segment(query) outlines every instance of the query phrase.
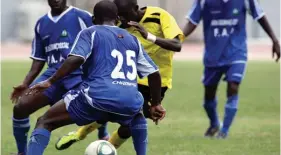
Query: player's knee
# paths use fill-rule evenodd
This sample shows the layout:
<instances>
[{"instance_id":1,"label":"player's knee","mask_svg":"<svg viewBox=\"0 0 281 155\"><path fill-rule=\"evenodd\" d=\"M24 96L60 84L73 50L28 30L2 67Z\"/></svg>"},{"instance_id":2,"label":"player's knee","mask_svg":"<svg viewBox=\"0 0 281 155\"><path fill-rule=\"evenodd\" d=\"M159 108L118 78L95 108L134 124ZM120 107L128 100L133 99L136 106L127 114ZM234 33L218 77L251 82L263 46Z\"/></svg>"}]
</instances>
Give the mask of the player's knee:
<instances>
[{"instance_id":1,"label":"player's knee","mask_svg":"<svg viewBox=\"0 0 281 155\"><path fill-rule=\"evenodd\" d=\"M37 119L36 128L44 128L50 131L52 131L54 127L52 125L46 116L42 115L44 116L41 116Z\"/></svg>"},{"instance_id":2,"label":"player's knee","mask_svg":"<svg viewBox=\"0 0 281 155\"><path fill-rule=\"evenodd\" d=\"M205 100L215 100L216 96L216 90L217 86L216 85L214 86L205 86L205 96L204 94L205 98L204 96Z\"/></svg>"},{"instance_id":3,"label":"player's knee","mask_svg":"<svg viewBox=\"0 0 281 155\"><path fill-rule=\"evenodd\" d=\"M206 91L205 96L205 100L210 101L211 100L215 100L216 94L216 92L212 91Z\"/></svg>"},{"instance_id":4,"label":"player's knee","mask_svg":"<svg viewBox=\"0 0 281 155\"><path fill-rule=\"evenodd\" d=\"M120 126L118 130L118 134L120 138L124 139L128 139L131 135L131 131L129 127L130 126Z\"/></svg>"},{"instance_id":5,"label":"player's knee","mask_svg":"<svg viewBox=\"0 0 281 155\"><path fill-rule=\"evenodd\" d=\"M25 105L26 105L26 101L24 100L19 100L19 101L15 106L14 104L13 111L14 118L21 119L23 119L29 117L30 113L29 115L29 110L27 109Z\"/></svg>"},{"instance_id":6,"label":"player's knee","mask_svg":"<svg viewBox=\"0 0 281 155\"><path fill-rule=\"evenodd\" d=\"M228 96L231 96L239 94L238 93L239 87L239 83L234 82L230 82L228 85Z\"/></svg>"},{"instance_id":7,"label":"player's knee","mask_svg":"<svg viewBox=\"0 0 281 155\"><path fill-rule=\"evenodd\" d=\"M45 117L43 116L40 116L38 119L37 117L36 128L41 128L45 126Z\"/></svg>"}]
</instances>

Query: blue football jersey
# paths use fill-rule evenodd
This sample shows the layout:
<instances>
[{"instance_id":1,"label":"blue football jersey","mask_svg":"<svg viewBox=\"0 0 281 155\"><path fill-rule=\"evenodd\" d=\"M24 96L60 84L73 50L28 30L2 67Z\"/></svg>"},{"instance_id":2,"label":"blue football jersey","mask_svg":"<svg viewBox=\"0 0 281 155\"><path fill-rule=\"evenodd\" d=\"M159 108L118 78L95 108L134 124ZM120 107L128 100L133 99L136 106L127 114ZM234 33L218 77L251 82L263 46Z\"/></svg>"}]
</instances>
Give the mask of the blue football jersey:
<instances>
[{"instance_id":1,"label":"blue football jersey","mask_svg":"<svg viewBox=\"0 0 281 155\"><path fill-rule=\"evenodd\" d=\"M256 21L264 16L264 13L258 4L257 0L195 0L195 1L191 10L187 17L189 21L196 25L198 25L202 17L203 21L204 37L205 45L204 62L205 66L211 67L216 66L221 66L236 63L246 63L247 57L247 46L246 42L247 38L246 33L246 12L248 11Z\"/></svg>"},{"instance_id":2,"label":"blue football jersey","mask_svg":"<svg viewBox=\"0 0 281 155\"><path fill-rule=\"evenodd\" d=\"M33 40L32 47L32 51L31 58L37 60L46 61L48 65L47 73L48 71L51 75L58 69L66 58L70 51L77 35L80 31L88 27L92 26L92 15L85 11L71 6L61 14L59 16L53 17L50 12L49 12L38 20L35 26L35 36ZM71 74L82 74L82 70L77 70Z\"/></svg>"},{"instance_id":3,"label":"blue football jersey","mask_svg":"<svg viewBox=\"0 0 281 155\"><path fill-rule=\"evenodd\" d=\"M97 109L121 115L130 115L134 114L140 110L143 104L143 96L138 92L137 83L137 76L144 77L158 70L158 68L144 50L139 41L125 30L114 26L93 26L80 32L78 35L70 55L78 56L85 59L85 63L83 64L83 68L85 71L85 78L82 87L83 87L82 91L90 105Z\"/></svg>"}]
</instances>

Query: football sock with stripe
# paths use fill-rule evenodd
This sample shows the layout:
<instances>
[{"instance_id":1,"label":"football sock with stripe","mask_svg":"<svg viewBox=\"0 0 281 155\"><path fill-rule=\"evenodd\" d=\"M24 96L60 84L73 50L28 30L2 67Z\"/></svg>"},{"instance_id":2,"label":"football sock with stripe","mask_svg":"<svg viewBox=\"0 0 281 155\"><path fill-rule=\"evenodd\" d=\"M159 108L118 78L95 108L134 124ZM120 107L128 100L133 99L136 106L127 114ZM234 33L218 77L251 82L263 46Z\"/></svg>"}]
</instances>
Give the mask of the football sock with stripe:
<instances>
[{"instance_id":1,"label":"football sock with stripe","mask_svg":"<svg viewBox=\"0 0 281 155\"><path fill-rule=\"evenodd\" d=\"M51 134L48 130L41 128L39 128L34 130L30 138L27 151L27 155L43 155L43 153L49 142Z\"/></svg>"},{"instance_id":2,"label":"football sock with stripe","mask_svg":"<svg viewBox=\"0 0 281 155\"><path fill-rule=\"evenodd\" d=\"M221 132L225 133L227 134L230 127L235 117L237 110L238 106L238 102L239 98L238 95L234 95L229 97L228 96L227 104L226 102L225 109L225 113L224 117L223 126L221 130Z\"/></svg>"},{"instance_id":3,"label":"football sock with stripe","mask_svg":"<svg viewBox=\"0 0 281 155\"><path fill-rule=\"evenodd\" d=\"M219 126L219 121L217 111L217 100L216 98L212 100L206 100L204 101L204 105L203 105L208 117L209 117L210 122L210 126L212 127L216 127Z\"/></svg>"},{"instance_id":4,"label":"football sock with stripe","mask_svg":"<svg viewBox=\"0 0 281 155\"><path fill-rule=\"evenodd\" d=\"M13 118L13 134L16 141L18 152L19 153L25 154L26 153L27 143L28 134L30 127L29 118L21 119L17 119Z\"/></svg>"}]
</instances>

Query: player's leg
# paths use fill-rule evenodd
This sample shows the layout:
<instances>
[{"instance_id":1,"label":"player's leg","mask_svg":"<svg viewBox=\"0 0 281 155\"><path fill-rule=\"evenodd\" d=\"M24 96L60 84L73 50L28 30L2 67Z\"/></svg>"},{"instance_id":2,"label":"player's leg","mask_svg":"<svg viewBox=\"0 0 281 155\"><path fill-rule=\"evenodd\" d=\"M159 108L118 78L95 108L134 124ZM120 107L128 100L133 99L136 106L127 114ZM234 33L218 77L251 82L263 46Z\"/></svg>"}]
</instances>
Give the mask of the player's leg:
<instances>
[{"instance_id":1,"label":"player's leg","mask_svg":"<svg viewBox=\"0 0 281 155\"><path fill-rule=\"evenodd\" d=\"M118 129L118 130L113 132L111 135L110 139L109 140L110 143L115 146L116 149L120 148L122 144L126 142L131 136L131 131L129 126L127 126L121 125Z\"/></svg>"},{"instance_id":2,"label":"player's leg","mask_svg":"<svg viewBox=\"0 0 281 155\"><path fill-rule=\"evenodd\" d=\"M227 89L227 101L225 105L225 113L223 122L223 126L218 136L220 138L226 138L228 134L229 130L230 127L234 119L238 108L238 104L239 96L238 94L239 86L244 76L246 64L240 63L242 64L234 64L229 67L227 73L226 71L226 76L225 80L228 82Z\"/></svg>"},{"instance_id":3,"label":"player's leg","mask_svg":"<svg viewBox=\"0 0 281 155\"><path fill-rule=\"evenodd\" d=\"M23 96L15 106L14 105L13 112L13 132L16 142L19 155L20 153L25 154L26 151L28 134L30 128L29 119L29 115L30 115L39 109L49 104L49 100L48 97L43 94L37 94L39 95L31 96Z\"/></svg>"},{"instance_id":4,"label":"player's leg","mask_svg":"<svg viewBox=\"0 0 281 155\"><path fill-rule=\"evenodd\" d=\"M127 132L130 130L128 126L120 126L118 130L113 132L109 140L116 148L118 148L131 136L131 132ZM149 103L150 99L151 101L150 90L148 86L140 85L138 85L138 89L141 94L142 94L144 99L143 112L145 118L151 118L149 110L150 106ZM161 90L161 98L163 101L165 94L166 90L167 92L167 87L162 87Z\"/></svg>"},{"instance_id":5,"label":"player's leg","mask_svg":"<svg viewBox=\"0 0 281 155\"><path fill-rule=\"evenodd\" d=\"M139 115L136 115L134 119L133 119L131 123L131 128L130 126L133 141L135 150L137 155L146 155L147 149L148 136L147 129L147 123L145 117L141 114L137 114Z\"/></svg>"},{"instance_id":6,"label":"player's leg","mask_svg":"<svg viewBox=\"0 0 281 155\"><path fill-rule=\"evenodd\" d=\"M204 101L203 106L209 119L210 123L210 125L205 134L206 137L213 137L215 134L219 129L219 120L217 110L217 102L216 93L218 84L221 78L223 73L221 69L222 68L213 68L205 67L204 72L203 81L204 87L205 85L204 97Z\"/></svg>"},{"instance_id":7,"label":"player's leg","mask_svg":"<svg viewBox=\"0 0 281 155\"><path fill-rule=\"evenodd\" d=\"M101 119L102 118L104 118L104 114L100 111L96 110L89 105L86 98L85 97L82 93L78 93L81 91L73 90L75 91L69 91L64 98L64 100L62 100L58 103L56 103L40 120L39 118L39 122L37 125L38 130L41 130L40 134L35 129L33 136L39 135L41 137L43 137L44 141L45 142L41 142L46 145L51 131L59 127L69 124L73 122L80 126L86 125ZM29 146L29 150L35 150L38 148L39 151L42 151L42 144L38 144L35 140L34 144L32 140L37 139L35 138L31 138ZM96 124L94 129L92 130L96 129L101 126L101 124L95 123ZM44 132L39 128L45 128ZM36 152L37 153L36 155L42 152ZM40 147L38 146L41 145Z\"/></svg>"},{"instance_id":8,"label":"player's leg","mask_svg":"<svg viewBox=\"0 0 281 155\"><path fill-rule=\"evenodd\" d=\"M109 141L110 142L118 149L122 143L124 143L132 134L132 137L134 145L135 150L137 155L146 155L147 145L147 124L146 119L143 115L142 113L139 113L134 116L125 116L115 115L111 115L110 121L114 122L118 122L120 125L119 130L114 132L117 134L112 134L112 136ZM121 137L119 136L118 132L121 133L120 135L125 136L127 137ZM113 138L114 139L116 140L112 142Z\"/></svg>"},{"instance_id":9,"label":"player's leg","mask_svg":"<svg viewBox=\"0 0 281 155\"><path fill-rule=\"evenodd\" d=\"M70 75L68 78L63 81L64 88L65 86L67 90L77 89L77 85L81 86L80 85L82 81L82 80L81 76L74 75ZM88 134L92 132L92 127L91 125L87 125L87 126L80 128L77 132L77 133L80 139L84 139ZM107 131L107 125L105 124L99 128L98 131L98 138L102 140L107 140L109 139L109 135ZM69 135L76 133L76 132L71 132Z\"/></svg>"},{"instance_id":10,"label":"player's leg","mask_svg":"<svg viewBox=\"0 0 281 155\"><path fill-rule=\"evenodd\" d=\"M28 146L27 155L42 155L49 142L51 134L52 131L60 127L67 125L74 123L73 122L67 110L66 111L66 106L63 100L61 100L49 109L44 115L40 117L37 121L36 127L32 133Z\"/></svg>"},{"instance_id":11,"label":"player's leg","mask_svg":"<svg viewBox=\"0 0 281 155\"><path fill-rule=\"evenodd\" d=\"M81 127L76 131L68 133L69 134L63 137L65 138L62 138L58 141L56 145L57 149L59 149L61 145L65 144L63 143L68 143L70 141L74 138L81 140L84 140L87 136L89 134L92 132L93 132L93 126L95 126L95 123L91 124ZM98 128L98 139L103 140L109 140L109 136L110 137L107 130L107 123L104 124Z\"/></svg>"},{"instance_id":12,"label":"player's leg","mask_svg":"<svg viewBox=\"0 0 281 155\"><path fill-rule=\"evenodd\" d=\"M18 152L18 154L25 154L26 151L28 134L30 128L29 119L29 115L30 115L39 109L40 109L45 106L50 104L50 102L51 102L46 94L46 92L32 96L28 96L24 95L19 99L18 103L14 105L13 110L13 134L16 141ZM44 80L48 78L48 77L43 74L43 75L38 78L33 84L37 83Z\"/></svg>"}]
</instances>

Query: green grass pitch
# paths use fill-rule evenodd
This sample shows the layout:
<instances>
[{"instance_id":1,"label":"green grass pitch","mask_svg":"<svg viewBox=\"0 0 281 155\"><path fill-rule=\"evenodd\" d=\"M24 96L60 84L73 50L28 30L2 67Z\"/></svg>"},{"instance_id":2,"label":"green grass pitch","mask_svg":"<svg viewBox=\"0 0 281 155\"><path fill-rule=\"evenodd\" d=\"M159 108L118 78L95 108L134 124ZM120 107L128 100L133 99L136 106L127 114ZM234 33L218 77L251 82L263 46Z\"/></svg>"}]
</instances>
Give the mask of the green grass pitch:
<instances>
[{"instance_id":1,"label":"green grass pitch","mask_svg":"<svg viewBox=\"0 0 281 155\"><path fill-rule=\"evenodd\" d=\"M279 155L280 137L280 119L279 115L280 109L280 92L279 88L280 84L280 79L279 64L272 62L251 62L248 64L246 76L240 88L240 102L238 115L231 130L229 139L225 140L209 139L203 138L203 134L208 125L207 119L202 107L203 88L200 80L203 68L201 62L174 62L174 68L173 89L167 92L165 99L163 103L167 110L167 116L157 127L149 120L149 135L148 154L151 155ZM9 99L9 96L13 86L19 84L23 79L31 63L23 62L10 62L4 61L2 64L2 80L1 91L2 112L1 116L2 120L2 144L1 149L2 155L8 155L16 151L16 145L14 141L12 130L12 104ZM76 125L72 125L53 131L50 143L44 155L59 155L63 154L72 155L82 155L87 145L97 137L96 133L89 135L86 140L82 141L65 151L56 151L54 145L58 137L71 131L77 128ZM225 93L226 85L222 81L218 93L220 118L222 118L224 105L226 100ZM134 153L132 142L130 139L119 151L119 155L133 155ZM32 130L37 117L41 115L47 108L40 110L31 116ZM111 132L118 127L114 124L110 124L109 128Z\"/></svg>"}]
</instances>

